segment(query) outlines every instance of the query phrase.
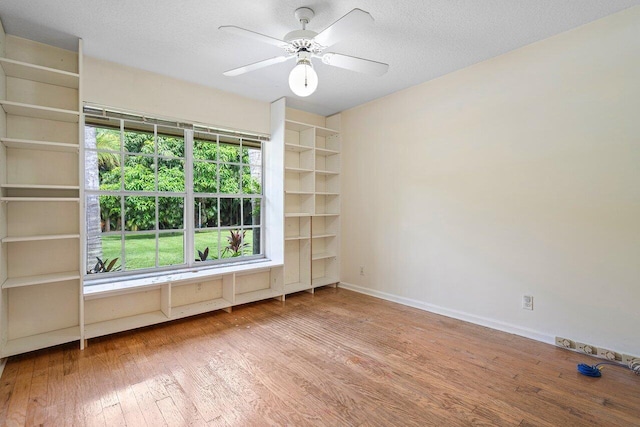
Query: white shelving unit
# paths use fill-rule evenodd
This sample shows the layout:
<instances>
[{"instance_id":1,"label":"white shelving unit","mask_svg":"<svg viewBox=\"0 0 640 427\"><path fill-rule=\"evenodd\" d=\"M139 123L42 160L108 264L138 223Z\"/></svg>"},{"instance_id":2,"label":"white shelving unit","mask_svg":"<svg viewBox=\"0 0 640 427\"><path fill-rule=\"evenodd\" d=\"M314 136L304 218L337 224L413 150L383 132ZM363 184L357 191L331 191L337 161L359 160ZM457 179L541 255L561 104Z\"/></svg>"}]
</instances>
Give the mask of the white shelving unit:
<instances>
[{"instance_id":1,"label":"white shelving unit","mask_svg":"<svg viewBox=\"0 0 640 427\"><path fill-rule=\"evenodd\" d=\"M284 294L283 269L282 264L263 262L213 270L203 270L172 275L126 281L116 284L94 285L85 290L85 303L84 310L85 322L84 337L87 339L218 310L224 310L230 312L233 306L271 298L282 299Z\"/></svg>"},{"instance_id":2,"label":"white shelving unit","mask_svg":"<svg viewBox=\"0 0 640 427\"><path fill-rule=\"evenodd\" d=\"M80 74L82 47L80 40L78 52L72 52L8 35L0 27L0 225L0 358L50 346L82 339L82 275L80 269L80 206L79 158L81 81Z\"/></svg>"},{"instance_id":3,"label":"white shelving unit","mask_svg":"<svg viewBox=\"0 0 640 427\"><path fill-rule=\"evenodd\" d=\"M340 131L325 127L293 120L285 119L285 135L284 139L285 153L285 253L284 280L285 294L303 291L312 291L316 287L339 283L339 260L340 168ZM339 127L339 115L325 120Z\"/></svg>"}]
</instances>

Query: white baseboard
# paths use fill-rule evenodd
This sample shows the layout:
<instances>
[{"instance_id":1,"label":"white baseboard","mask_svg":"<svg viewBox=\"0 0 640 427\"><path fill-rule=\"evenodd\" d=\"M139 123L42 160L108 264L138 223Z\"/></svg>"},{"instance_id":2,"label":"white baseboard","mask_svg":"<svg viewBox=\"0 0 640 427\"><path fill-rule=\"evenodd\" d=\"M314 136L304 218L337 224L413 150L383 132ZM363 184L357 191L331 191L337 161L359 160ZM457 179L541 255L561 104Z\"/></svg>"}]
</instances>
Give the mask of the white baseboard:
<instances>
[{"instance_id":1,"label":"white baseboard","mask_svg":"<svg viewBox=\"0 0 640 427\"><path fill-rule=\"evenodd\" d=\"M496 320L459 311L450 309L409 298L399 296L376 290L369 289L364 287L343 282L339 282L339 287L360 293L397 303L430 312L498 330L554 345L555 343L555 337L537 331Z\"/></svg>"}]
</instances>

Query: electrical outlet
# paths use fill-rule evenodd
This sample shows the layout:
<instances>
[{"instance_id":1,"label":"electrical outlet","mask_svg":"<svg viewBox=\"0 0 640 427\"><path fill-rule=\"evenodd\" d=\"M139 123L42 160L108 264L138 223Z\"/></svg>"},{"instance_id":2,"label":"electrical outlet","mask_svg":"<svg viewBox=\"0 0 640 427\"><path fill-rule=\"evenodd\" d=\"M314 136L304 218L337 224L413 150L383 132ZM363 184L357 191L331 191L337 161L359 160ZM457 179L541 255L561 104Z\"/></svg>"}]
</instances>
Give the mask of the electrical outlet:
<instances>
[{"instance_id":1,"label":"electrical outlet","mask_svg":"<svg viewBox=\"0 0 640 427\"><path fill-rule=\"evenodd\" d=\"M575 349L575 343L572 341L568 339L560 337L556 337L555 342L557 347L558 346L564 348L571 349Z\"/></svg>"},{"instance_id":2,"label":"electrical outlet","mask_svg":"<svg viewBox=\"0 0 640 427\"><path fill-rule=\"evenodd\" d=\"M365 275L364 268L364 266L360 266L360 275L363 276Z\"/></svg>"},{"instance_id":3,"label":"electrical outlet","mask_svg":"<svg viewBox=\"0 0 640 427\"><path fill-rule=\"evenodd\" d=\"M618 361L622 360L622 356L621 355L610 350L599 348L598 347L597 353L598 357L599 357L612 361Z\"/></svg>"},{"instance_id":4,"label":"electrical outlet","mask_svg":"<svg viewBox=\"0 0 640 427\"><path fill-rule=\"evenodd\" d=\"M591 345L583 343L576 342L575 344L576 346L576 350L582 353L593 355L597 355L599 350L595 347Z\"/></svg>"},{"instance_id":5,"label":"electrical outlet","mask_svg":"<svg viewBox=\"0 0 640 427\"><path fill-rule=\"evenodd\" d=\"M533 296L528 295L524 295L522 299L522 308L526 310L533 310Z\"/></svg>"},{"instance_id":6,"label":"electrical outlet","mask_svg":"<svg viewBox=\"0 0 640 427\"><path fill-rule=\"evenodd\" d=\"M640 357L632 356L633 355L622 354L621 357L622 364L623 363L627 365L634 360L640 360Z\"/></svg>"}]
</instances>

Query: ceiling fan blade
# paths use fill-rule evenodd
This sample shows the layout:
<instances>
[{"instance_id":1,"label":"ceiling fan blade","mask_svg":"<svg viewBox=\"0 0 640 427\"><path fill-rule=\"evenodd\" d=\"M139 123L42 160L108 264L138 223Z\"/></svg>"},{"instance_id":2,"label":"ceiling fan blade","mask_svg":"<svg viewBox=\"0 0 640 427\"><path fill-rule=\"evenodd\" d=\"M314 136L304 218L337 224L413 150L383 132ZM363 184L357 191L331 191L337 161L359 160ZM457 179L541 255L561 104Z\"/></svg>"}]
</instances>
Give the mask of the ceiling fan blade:
<instances>
[{"instance_id":1,"label":"ceiling fan blade","mask_svg":"<svg viewBox=\"0 0 640 427\"><path fill-rule=\"evenodd\" d=\"M357 8L355 8L318 34L313 38L316 42L325 47L331 46L342 39L344 37L350 34L359 32L362 27L373 21L373 17L367 12Z\"/></svg>"},{"instance_id":2,"label":"ceiling fan blade","mask_svg":"<svg viewBox=\"0 0 640 427\"><path fill-rule=\"evenodd\" d=\"M283 62L290 58L292 58L295 56L279 56L265 60L264 60L250 64L237 68L226 71L223 74L230 77L236 76L275 64Z\"/></svg>"},{"instance_id":3,"label":"ceiling fan blade","mask_svg":"<svg viewBox=\"0 0 640 427\"><path fill-rule=\"evenodd\" d=\"M265 35L249 30L240 27L234 26L220 26L219 29L227 32L233 34L239 35L279 47L284 48L288 43L282 40Z\"/></svg>"},{"instance_id":4,"label":"ceiling fan blade","mask_svg":"<svg viewBox=\"0 0 640 427\"><path fill-rule=\"evenodd\" d=\"M323 63L345 69L377 76L381 76L388 71L389 65L385 63L378 62L346 55L335 53L325 53L327 54L321 55Z\"/></svg>"}]
</instances>

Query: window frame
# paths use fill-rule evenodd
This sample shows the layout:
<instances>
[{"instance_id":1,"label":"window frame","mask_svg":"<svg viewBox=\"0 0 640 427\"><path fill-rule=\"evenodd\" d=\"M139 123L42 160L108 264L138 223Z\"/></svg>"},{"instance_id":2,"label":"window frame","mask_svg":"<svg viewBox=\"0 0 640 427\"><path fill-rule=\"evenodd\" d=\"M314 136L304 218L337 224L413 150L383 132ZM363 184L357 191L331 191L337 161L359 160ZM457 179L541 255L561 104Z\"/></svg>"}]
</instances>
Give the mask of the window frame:
<instances>
[{"instance_id":1,"label":"window frame","mask_svg":"<svg viewBox=\"0 0 640 427\"><path fill-rule=\"evenodd\" d=\"M118 155L120 160L120 189L116 191L110 190L100 190L100 182L97 190L87 188L87 171L83 171L83 209L86 215L88 207L86 203L90 196L112 196L120 198L120 230L104 233L99 235L121 235L121 263L126 267L126 237L130 235L155 234L155 267L95 274L83 273L85 286L120 280L127 280L202 269L211 269L214 275L216 268L266 261L265 202L265 142L269 141L265 136L235 132L200 124L176 122L108 110L101 107L85 106L82 125L97 128L116 128L108 124L119 120L120 145L119 151L88 149L84 140L82 161L85 165L88 152L97 153L104 152ZM196 261L197 249L195 245L197 231L218 230L218 251L221 256L225 238L222 234L229 230L252 230L254 239L257 231L260 238L258 254L247 255L203 261ZM196 134L214 136L217 156L216 161L206 161L216 164L217 193L196 193L194 187L194 161L199 161L194 154L194 141ZM140 155L151 157L154 163L154 191L139 191L125 190L124 174L125 158L130 155ZM153 230L126 231L125 218L126 196L155 197L155 222ZM159 174L158 161L163 159L182 160L184 165L184 192L158 191ZM127 152L124 140L128 123L136 123L153 128L154 154ZM160 197L182 197L184 201L182 229L161 230L159 220L159 201ZM161 234L183 232L183 263L165 266L159 266ZM249 162L243 163L243 147L260 148L260 193L244 193L243 178L243 168L255 166ZM217 227L195 228L195 203L200 196L217 200ZM184 142L184 157L164 156L158 153L158 137L162 135L173 136L159 131L163 128L171 128L179 131ZM240 168L238 193L222 193L220 186L221 164L236 165ZM240 199L240 225L223 226L220 214L221 199ZM223 162L220 155L220 138L238 140L238 162ZM260 200L259 224L244 224L244 200ZM86 225L82 244L85 251L88 243Z\"/></svg>"}]
</instances>

